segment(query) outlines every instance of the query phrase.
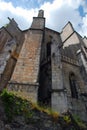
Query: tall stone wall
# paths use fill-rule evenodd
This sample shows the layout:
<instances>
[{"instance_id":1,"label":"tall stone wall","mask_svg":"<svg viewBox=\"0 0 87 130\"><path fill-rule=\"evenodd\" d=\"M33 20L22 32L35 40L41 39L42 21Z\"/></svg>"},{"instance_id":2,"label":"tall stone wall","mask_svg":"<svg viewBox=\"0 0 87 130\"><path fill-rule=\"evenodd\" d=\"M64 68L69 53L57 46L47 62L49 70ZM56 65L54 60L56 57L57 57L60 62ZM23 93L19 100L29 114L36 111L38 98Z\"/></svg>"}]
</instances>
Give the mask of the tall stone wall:
<instances>
[{"instance_id":1,"label":"tall stone wall","mask_svg":"<svg viewBox=\"0 0 87 130\"><path fill-rule=\"evenodd\" d=\"M35 83L37 82L39 67L40 52L42 37L42 32L38 31L40 32L31 30L25 35L25 41L21 50L16 66L13 74L11 80L11 82L26 83Z\"/></svg>"},{"instance_id":2,"label":"tall stone wall","mask_svg":"<svg viewBox=\"0 0 87 130\"><path fill-rule=\"evenodd\" d=\"M40 60L41 46L43 38L43 33L45 24L45 20L42 14L42 17L39 17L33 18L33 22L30 29L25 35L25 40L22 47L17 63L12 76L10 81L9 87L11 88L10 86L14 86L14 90L17 86L18 90L23 90L21 89L19 88L25 88L25 92L26 91L28 87L28 93L29 97L33 100L32 101L36 102L37 101L38 85L39 68L40 64Z\"/></svg>"}]
</instances>

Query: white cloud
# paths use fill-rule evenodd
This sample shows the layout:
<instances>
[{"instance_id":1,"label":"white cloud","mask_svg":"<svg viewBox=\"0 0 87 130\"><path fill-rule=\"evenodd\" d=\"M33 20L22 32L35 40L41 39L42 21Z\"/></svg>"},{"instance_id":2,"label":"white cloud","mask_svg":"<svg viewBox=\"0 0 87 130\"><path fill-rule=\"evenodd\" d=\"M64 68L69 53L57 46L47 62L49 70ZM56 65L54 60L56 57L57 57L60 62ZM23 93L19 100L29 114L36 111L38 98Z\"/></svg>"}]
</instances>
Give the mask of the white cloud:
<instances>
[{"instance_id":1,"label":"white cloud","mask_svg":"<svg viewBox=\"0 0 87 130\"><path fill-rule=\"evenodd\" d=\"M79 6L77 5L81 4L78 2L78 0L77 1L75 4L74 8L72 5L72 3L73 5L75 0L71 1L73 0L64 0L66 1L60 0L55 0L52 4L48 3L46 3L40 7L45 10L45 15L47 19L47 26L50 26L55 29L60 31L67 22L70 21L73 23L75 28L76 28L79 22L81 22L81 16L80 16L78 11L74 9Z\"/></svg>"},{"instance_id":2,"label":"white cloud","mask_svg":"<svg viewBox=\"0 0 87 130\"><path fill-rule=\"evenodd\" d=\"M31 9L31 10L20 8L22 7L14 7L11 2L7 2L9 3L2 1L0 1L0 26L1 26L7 23L8 22L7 17L13 18L13 16L16 21L17 23L18 21L19 26L21 29L28 28L29 27L31 22L32 22L32 17L37 14L37 9Z\"/></svg>"},{"instance_id":3,"label":"white cloud","mask_svg":"<svg viewBox=\"0 0 87 130\"><path fill-rule=\"evenodd\" d=\"M82 5L84 8L84 12L87 13L87 1L85 0L82 1Z\"/></svg>"},{"instance_id":4,"label":"white cloud","mask_svg":"<svg viewBox=\"0 0 87 130\"><path fill-rule=\"evenodd\" d=\"M83 17L82 22L82 26L80 31L79 32L81 35L86 36L87 36L87 13L85 17Z\"/></svg>"},{"instance_id":5,"label":"white cloud","mask_svg":"<svg viewBox=\"0 0 87 130\"><path fill-rule=\"evenodd\" d=\"M86 35L87 37L86 24L87 18L86 16L82 17L81 17L79 12L78 9L80 5L83 5L83 0L53 0L55 1L51 4L52 3L46 3L40 7L43 8L45 11L45 15L47 19L46 22L47 20L47 24L45 24L49 27L51 27L51 28L56 30L57 31L61 31L65 24L69 21L71 21L71 22L73 25L76 31L77 31L82 35ZM83 25L81 26L78 25Z\"/></svg>"},{"instance_id":6,"label":"white cloud","mask_svg":"<svg viewBox=\"0 0 87 130\"><path fill-rule=\"evenodd\" d=\"M87 36L87 30L86 32L87 26L87 15L86 15L83 17L80 16L80 14L77 9L81 4L84 8L84 11L87 13L85 1L84 3L83 0L54 0L52 3L48 2L44 2L43 6L42 4L40 8L41 9L43 9L45 14L46 20L46 26L50 28L60 32L64 26L70 20L74 27L80 34L85 35ZM5 2L2 0L0 0L0 26L1 26L8 22L7 17L14 18L18 24L21 29L25 29L29 28L30 25L32 21L32 18L33 16L37 16L37 11L38 13L39 8L33 9L25 9L21 7L14 7L12 3L10 2ZM42 0L38 0L39 3ZM82 26L79 26L80 25Z\"/></svg>"}]
</instances>

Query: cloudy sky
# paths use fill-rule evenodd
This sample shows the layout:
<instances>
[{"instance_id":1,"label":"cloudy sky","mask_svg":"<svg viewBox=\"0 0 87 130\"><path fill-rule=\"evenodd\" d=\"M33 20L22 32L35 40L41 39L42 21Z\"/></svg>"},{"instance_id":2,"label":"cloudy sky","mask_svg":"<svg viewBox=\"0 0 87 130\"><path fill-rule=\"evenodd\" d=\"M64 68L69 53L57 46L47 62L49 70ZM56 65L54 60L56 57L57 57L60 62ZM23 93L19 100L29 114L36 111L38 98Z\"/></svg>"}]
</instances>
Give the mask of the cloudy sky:
<instances>
[{"instance_id":1,"label":"cloudy sky","mask_svg":"<svg viewBox=\"0 0 87 130\"><path fill-rule=\"evenodd\" d=\"M7 18L7 17L14 18L20 28L21 29L23 30L29 28L31 24L32 20L32 17L37 16L38 12L38 10L42 9L44 10L44 14L46 19L46 27L48 27L52 29L54 29L59 32L61 32L62 29L67 22L70 21L73 25L76 31L77 31L83 36L87 36L87 0L0 0L0 27L1 27L7 23L9 22Z\"/></svg>"}]
</instances>

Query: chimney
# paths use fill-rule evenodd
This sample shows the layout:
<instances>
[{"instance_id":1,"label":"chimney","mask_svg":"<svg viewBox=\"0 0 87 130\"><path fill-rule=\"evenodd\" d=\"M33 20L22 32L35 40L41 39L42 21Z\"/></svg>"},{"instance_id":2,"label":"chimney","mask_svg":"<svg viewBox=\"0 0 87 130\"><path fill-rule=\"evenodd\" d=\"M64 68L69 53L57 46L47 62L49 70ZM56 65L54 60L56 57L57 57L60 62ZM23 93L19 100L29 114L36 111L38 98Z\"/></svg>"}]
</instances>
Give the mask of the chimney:
<instances>
[{"instance_id":1,"label":"chimney","mask_svg":"<svg viewBox=\"0 0 87 130\"><path fill-rule=\"evenodd\" d=\"M44 17L44 11L43 10L39 10L38 17Z\"/></svg>"},{"instance_id":2,"label":"chimney","mask_svg":"<svg viewBox=\"0 0 87 130\"><path fill-rule=\"evenodd\" d=\"M37 17L33 17L33 22L32 22L30 30L31 29L44 29L45 25L44 10L43 12L43 10L39 10L38 15Z\"/></svg>"}]
</instances>

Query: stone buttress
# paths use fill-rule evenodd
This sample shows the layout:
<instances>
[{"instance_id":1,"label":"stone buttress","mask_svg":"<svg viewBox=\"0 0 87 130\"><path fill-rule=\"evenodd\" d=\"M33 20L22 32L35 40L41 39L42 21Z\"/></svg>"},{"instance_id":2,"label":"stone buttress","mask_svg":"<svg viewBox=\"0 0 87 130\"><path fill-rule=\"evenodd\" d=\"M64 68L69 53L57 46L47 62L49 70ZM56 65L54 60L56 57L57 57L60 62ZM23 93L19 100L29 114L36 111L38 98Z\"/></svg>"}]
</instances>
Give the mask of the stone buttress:
<instances>
[{"instance_id":1,"label":"stone buttress","mask_svg":"<svg viewBox=\"0 0 87 130\"><path fill-rule=\"evenodd\" d=\"M67 100L66 91L64 87L63 80L62 68L61 57L59 49L59 43L58 43L54 40L52 40L51 49L51 54L52 68L52 90L51 101L52 109L59 112L59 113L67 111L68 106L67 105Z\"/></svg>"},{"instance_id":2,"label":"stone buttress","mask_svg":"<svg viewBox=\"0 0 87 130\"><path fill-rule=\"evenodd\" d=\"M30 28L27 33L26 35L25 33L25 40L24 42L20 53L19 56L17 63L12 76L8 86L9 91L10 90L14 90L28 93L29 98L34 102L37 102L37 96L39 83L38 82L39 70L40 58L41 44L43 39L43 35L45 24L45 20L43 16L43 12L44 11L40 10L38 16L39 17L34 17L33 20L32 24Z\"/></svg>"}]
</instances>

